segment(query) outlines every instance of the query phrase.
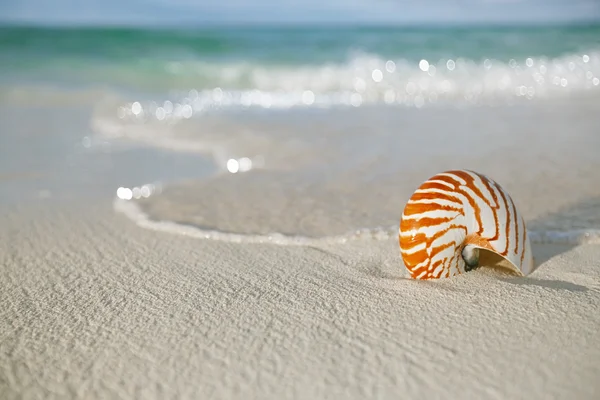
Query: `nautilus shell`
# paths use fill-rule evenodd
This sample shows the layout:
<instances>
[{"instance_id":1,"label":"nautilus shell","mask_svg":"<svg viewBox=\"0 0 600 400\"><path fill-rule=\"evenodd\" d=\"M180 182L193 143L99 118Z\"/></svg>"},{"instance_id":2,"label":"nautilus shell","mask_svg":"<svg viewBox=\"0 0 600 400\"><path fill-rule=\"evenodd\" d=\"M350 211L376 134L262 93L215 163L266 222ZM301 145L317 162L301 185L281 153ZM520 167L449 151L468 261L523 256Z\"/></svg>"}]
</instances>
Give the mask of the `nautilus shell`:
<instances>
[{"instance_id":1,"label":"nautilus shell","mask_svg":"<svg viewBox=\"0 0 600 400\"><path fill-rule=\"evenodd\" d=\"M502 257L509 268L519 275L528 275L536 268L527 234L525 222L508 193L497 183L484 175L468 170L453 170L440 173L425 181L414 193L405 206L400 222L399 241L401 255L405 265L414 279L434 279L453 276L473 270L479 266L480 249L486 249Z\"/></svg>"}]
</instances>

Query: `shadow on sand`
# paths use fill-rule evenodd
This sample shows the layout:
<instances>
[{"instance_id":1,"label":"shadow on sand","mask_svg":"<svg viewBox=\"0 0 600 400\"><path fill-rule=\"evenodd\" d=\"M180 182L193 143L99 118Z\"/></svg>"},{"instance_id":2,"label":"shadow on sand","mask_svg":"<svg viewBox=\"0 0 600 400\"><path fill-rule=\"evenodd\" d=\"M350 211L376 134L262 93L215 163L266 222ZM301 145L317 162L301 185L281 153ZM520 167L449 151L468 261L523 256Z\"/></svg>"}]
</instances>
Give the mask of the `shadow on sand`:
<instances>
[{"instance_id":1,"label":"shadow on sand","mask_svg":"<svg viewBox=\"0 0 600 400\"><path fill-rule=\"evenodd\" d=\"M550 280L538 279L527 277L522 277L518 279L499 278L499 280L503 281L510 284L516 285L533 286L537 286L550 289L559 290L564 290L574 292L585 292L589 290L587 286L580 285L565 281L557 280Z\"/></svg>"}]
</instances>

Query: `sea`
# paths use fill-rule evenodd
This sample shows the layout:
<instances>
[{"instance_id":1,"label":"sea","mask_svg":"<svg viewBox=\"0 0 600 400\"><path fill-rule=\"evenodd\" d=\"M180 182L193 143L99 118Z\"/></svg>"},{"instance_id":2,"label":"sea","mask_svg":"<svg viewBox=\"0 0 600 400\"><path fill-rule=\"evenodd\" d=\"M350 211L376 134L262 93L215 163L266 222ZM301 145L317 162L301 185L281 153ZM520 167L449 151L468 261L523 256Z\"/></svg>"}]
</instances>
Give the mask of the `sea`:
<instances>
[{"instance_id":1,"label":"sea","mask_svg":"<svg viewBox=\"0 0 600 400\"><path fill-rule=\"evenodd\" d=\"M600 23L532 26L209 26L155 27L86 27L0 26L0 99L6 116L23 121L38 119L42 132L48 117L57 114L54 131L72 131L78 146L65 147L63 156L82 164L63 168L63 180L75 175L82 187L111 175L112 190L105 200L143 227L219 240L297 244L328 240L383 239L396 235L404 204L420 183L441 170L463 168L485 173L506 188L520 208L534 239L573 242L600 240ZM110 170L95 168L95 175L77 175L94 168L82 166L96 156L111 164ZM1 152L8 159L12 143L6 133ZM134 168L143 169L138 182L125 179ZM71 122L84 118L85 129L73 130ZM11 130L19 132L19 123L13 121Z\"/></svg>"}]
</instances>

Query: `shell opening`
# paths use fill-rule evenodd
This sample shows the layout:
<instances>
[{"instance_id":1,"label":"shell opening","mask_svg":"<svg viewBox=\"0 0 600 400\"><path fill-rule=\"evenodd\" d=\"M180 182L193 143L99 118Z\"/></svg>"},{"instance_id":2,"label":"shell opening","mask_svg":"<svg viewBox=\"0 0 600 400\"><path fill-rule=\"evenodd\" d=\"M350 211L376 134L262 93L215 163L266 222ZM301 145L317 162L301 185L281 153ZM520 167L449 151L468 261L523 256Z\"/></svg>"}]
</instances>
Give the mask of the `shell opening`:
<instances>
[{"instance_id":1,"label":"shell opening","mask_svg":"<svg viewBox=\"0 0 600 400\"><path fill-rule=\"evenodd\" d=\"M470 271L477 268L479 265L479 254L480 256L479 248L469 245L465 245L462 251L462 257L465 262L465 271Z\"/></svg>"},{"instance_id":2,"label":"shell opening","mask_svg":"<svg viewBox=\"0 0 600 400\"><path fill-rule=\"evenodd\" d=\"M519 276L524 276L525 274L520 270L518 266L514 264L509 260L498 253L494 251L485 249L481 249L480 258L480 265L483 267L487 267L501 271L508 272L514 275Z\"/></svg>"}]
</instances>

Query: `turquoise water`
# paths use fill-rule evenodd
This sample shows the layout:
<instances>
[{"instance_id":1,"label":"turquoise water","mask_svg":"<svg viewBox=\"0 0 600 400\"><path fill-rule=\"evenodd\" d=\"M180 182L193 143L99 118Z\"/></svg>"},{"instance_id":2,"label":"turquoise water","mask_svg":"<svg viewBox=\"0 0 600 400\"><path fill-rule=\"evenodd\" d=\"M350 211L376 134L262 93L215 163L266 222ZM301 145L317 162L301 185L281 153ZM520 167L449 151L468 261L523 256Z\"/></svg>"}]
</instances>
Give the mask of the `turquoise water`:
<instances>
[{"instance_id":1,"label":"turquoise water","mask_svg":"<svg viewBox=\"0 0 600 400\"><path fill-rule=\"evenodd\" d=\"M380 27L333 28L315 27L245 28L225 27L206 29L161 29L157 30L124 28L43 28L1 27L0 44L3 54L12 53L17 59L24 58L48 57L52 59L68 58L93 61L108 60L125 62L141 58L172 60L244 60L265 63L280 63L301 64L331 61L342 62L352 51L362 51L384 57L399 58L416 61L425 58L461 57L472 59L496 58L507 61L511 58L520 58L543 55L551 57L594 49L600 45L600 25L533 27L473 27L398 28Z\"/></svg>"},{"instance_id":2,"label":"turquoise water","mask_svg":"<svg viewBox=\"0 0 600 400\"><path fill-rule=\"evenodd\" d=\"M568 69L568 62L580 60L585 54L596 62L600 56L600 25L532 27L439 27L435 28L343 27L333 28L315 27L241 28L227 27L199 29L59 28L0 27L0 72L4 82L52 82L110 86L145 91L208 89L219 87L230 90L245 89L275 90L306 89L325 92L351 88L353 82L343 77L358 71L375 69L379 65L384 73L383 81L420 73L419 62L425 59L441 73L449 60L454 60L472 75L482 75L490 65L497 68L526 66L529 57L538 65L545 60L556 61ZM394 61L393 73L385 70L386 61Z\"/></svg>"}]
</instances>

